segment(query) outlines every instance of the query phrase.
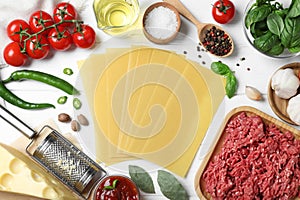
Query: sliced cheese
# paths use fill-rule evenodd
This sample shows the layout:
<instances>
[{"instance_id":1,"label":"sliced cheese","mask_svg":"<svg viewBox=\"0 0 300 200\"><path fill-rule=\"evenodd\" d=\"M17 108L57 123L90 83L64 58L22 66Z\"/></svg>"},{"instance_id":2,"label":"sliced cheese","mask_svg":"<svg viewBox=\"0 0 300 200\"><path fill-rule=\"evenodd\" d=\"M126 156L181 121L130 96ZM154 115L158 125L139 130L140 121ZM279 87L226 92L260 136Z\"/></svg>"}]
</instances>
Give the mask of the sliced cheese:
<instances>
[{"instance_id":1,"label":"sliced cheese","mask_svg":"<svg viewBox=\"0 0 300 200\"><path fill-rule=\"evenodd\" d=\"M42 198L50 199L55 200L71 200L82 199L74 193L68 189L64 185L54 178L49 174L40 166L34 162L31 158L10 146L0 143L0 159L1 157L0 166L0 190L13 192L26 194Z\"/></svg>"}]
</instances>

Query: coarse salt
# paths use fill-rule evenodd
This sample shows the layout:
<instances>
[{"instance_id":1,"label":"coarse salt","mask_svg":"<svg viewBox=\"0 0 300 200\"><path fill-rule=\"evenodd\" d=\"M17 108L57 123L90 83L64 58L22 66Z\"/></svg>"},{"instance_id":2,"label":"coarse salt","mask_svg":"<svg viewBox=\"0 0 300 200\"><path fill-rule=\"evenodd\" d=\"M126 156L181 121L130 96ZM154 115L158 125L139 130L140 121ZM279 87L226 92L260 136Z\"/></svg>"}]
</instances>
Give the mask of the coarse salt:
<instances>
[{"instance_id":1,"label":"coarse salt","mask_svg":"<svg viewBox=\"0 0 300 200\"><path fill-rule=\"evenodd\" d=\"M160 7L155 8L147 14L145 21L145 28L148 33L154 37L158 39L166 39L172 36L176 31L178 24L176 13L172 10L168 8L163 6L158 6Z\"/></svg>"}]
</instances>

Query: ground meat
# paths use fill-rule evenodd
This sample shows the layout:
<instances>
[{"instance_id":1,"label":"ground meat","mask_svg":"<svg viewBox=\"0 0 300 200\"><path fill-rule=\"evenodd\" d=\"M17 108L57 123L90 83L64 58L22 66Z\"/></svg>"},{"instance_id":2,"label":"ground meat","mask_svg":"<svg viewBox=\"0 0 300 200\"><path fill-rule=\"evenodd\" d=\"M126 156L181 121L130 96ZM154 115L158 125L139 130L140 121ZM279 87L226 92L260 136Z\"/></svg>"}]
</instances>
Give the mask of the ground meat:
<instances>
[{"instance_id":1,"label":"ground meat","mask_svg":"<svg viewBox=\"0 0 300 200\"><path fill-rule=\"evenodd\" d=\"M206 191L211 195L212 199L250 199L265 199L267 200L278 199L282 200L295 198L300 196L299 188L300 186L300 141L295 139L293 134L289 132L282 133L274 124L264 124L260 116L248 116L243 111L229 121L224 130L226 135L223 146L219 153L209 162L202 176L206 186Z\"/></svg>"}]
</instances>

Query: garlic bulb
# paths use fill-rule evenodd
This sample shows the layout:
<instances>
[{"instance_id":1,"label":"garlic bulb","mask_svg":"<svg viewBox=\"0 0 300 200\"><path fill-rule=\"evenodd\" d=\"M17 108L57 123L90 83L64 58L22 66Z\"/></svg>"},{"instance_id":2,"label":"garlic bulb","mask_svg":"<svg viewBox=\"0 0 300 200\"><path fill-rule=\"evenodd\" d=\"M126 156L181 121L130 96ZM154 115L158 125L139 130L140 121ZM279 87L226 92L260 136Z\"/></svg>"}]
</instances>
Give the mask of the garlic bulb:
<instances>
[{"instance_id":1,"label":"garlic bulb","mask_svg":"<svg viewBox=\"0 0 300 200\"><path fill-rule=\"evenodd\" d=\"M288 99L296 94L299 86L300 82L298 78L294 73L294 72L291 68L287 68L285 69L281 69L276 72L273 76L271 80L272 81L271 84L272 89L275 90L275 94L279 97L284 99Z\"/></svg>"},{"instance_id":2,"label":"garlic bulb","mask_svg":"<svg viewBox=\"0 0 300 200\"><path fill-rule=\"evenodd\" d=\"M290 119L297 124L300 125L300 94L297 94L299 95L293 97L288 101L287 112L289 116Z\"/></svg>"}]
</instances>

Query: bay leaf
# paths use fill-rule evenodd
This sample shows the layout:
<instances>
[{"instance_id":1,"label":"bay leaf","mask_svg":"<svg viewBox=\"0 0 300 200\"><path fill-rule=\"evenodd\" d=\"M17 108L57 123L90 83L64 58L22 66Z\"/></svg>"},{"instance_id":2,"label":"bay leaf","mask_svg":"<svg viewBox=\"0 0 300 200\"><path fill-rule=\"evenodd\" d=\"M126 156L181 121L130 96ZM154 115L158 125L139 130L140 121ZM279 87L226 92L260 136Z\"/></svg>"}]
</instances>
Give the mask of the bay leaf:
<instances>
[{"instance_id":1,"label":"bay leaf","mask_svg":"<svg viewBox=\"0 0 300 200\"><path fill-rule=\"evenodd\" d=\"M139 188L141 190L146 193L155 193L155 191L153 181L151 177L143 168L139 167L140 166L129 165L129 174L131 178Z\"/></svg>"},{"instance_id":2,"label":"bay leaf","mask_svg":"<svg viewBox=\"0 0 300 200\"><path fill-rule=\"evenodd\" d=\"M158 174L157 181L160 187L160 189L164 196L170 199L171 200L188 200L188 195L185 189L175 176L170 173L166 171L160 170L158 170Z\"/></svg>"}]
</instances>

